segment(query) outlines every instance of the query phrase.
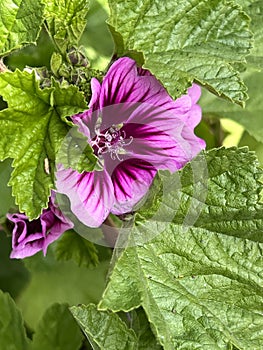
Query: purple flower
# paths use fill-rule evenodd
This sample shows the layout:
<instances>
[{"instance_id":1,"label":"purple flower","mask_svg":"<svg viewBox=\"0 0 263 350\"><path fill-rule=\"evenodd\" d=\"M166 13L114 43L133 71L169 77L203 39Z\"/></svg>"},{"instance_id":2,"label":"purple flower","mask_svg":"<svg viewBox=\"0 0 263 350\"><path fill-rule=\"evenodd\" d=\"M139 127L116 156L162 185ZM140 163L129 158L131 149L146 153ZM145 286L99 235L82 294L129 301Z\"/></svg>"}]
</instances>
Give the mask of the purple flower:
<instances>
[{"instance_id":1,"label":"purple flower","mask_svg":"<svg viewBox=\"0 0 263 350\"><path fill-rule=\"evenodd\" d=\"M57 168L57 191L68 196L71 203L71 209L78 219L88 226L93 227L99 227L111 212L118 215L132 211L133 207L147 192L157 171L161 169L167 169L173 172L181 168L205 147L205 142L194 135L194 128L201 120L201 109L196 103L200 96L200 89L196 84L188 89L188 93L175 101L170 96L157 79L148 71L138 67L133 59L125 57L116 61L111 67L104 78L102 84L95 78L91 79L92 96L88 110L72 117L73 122L79 126L79 130L87 137L89 142L98 158L102 171L96 171L79 173L71 169L65 169L60 163Z\"/></svg>"},{"instance_id":2,"label":"purple flower","mask_svg":"<svg viewBox=\"0 0 263 350\"><path fill-rule=\"evenodd\" d=\"M61 234L74 226L61 212L54 203L55 194L52 192L50 199L48 208L43 210L43 211L39 218L34 220L30 221L26 215L21 213L7 214L7 218L15 224L12 235L12 251L10 257L19 259L34 255L36 252L43 250L44 255L46 255L48 245L60 237Z\"/></svg>"}]
</instances>

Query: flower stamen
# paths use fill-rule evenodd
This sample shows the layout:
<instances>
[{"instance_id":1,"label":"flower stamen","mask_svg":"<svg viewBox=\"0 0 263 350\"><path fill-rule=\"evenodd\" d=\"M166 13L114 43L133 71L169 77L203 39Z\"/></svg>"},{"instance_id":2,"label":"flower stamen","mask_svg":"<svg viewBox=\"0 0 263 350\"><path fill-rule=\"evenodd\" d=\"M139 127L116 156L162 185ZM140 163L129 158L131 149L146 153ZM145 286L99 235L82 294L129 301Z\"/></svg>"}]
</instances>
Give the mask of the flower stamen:
<instances>
[{"instance_id":1,"label":"flower stamen","mask_svg":"<svg viewBox=\"0 0 263 350\"><path fill-rule=\"evenodd\" d=\"M117 160L122 161L119 155L121 153L125 153L124 147L128 146L133 142L133 138L131 135L127 141L126 138L126 132L123 130L120 131L119 126L112 125L106 132L101 132L100 130L96 130L96 136L91 141L91 145L93 148L96 155L101 156L104 154L110 153L111 160Z\"/></svg>"}]
</instances>

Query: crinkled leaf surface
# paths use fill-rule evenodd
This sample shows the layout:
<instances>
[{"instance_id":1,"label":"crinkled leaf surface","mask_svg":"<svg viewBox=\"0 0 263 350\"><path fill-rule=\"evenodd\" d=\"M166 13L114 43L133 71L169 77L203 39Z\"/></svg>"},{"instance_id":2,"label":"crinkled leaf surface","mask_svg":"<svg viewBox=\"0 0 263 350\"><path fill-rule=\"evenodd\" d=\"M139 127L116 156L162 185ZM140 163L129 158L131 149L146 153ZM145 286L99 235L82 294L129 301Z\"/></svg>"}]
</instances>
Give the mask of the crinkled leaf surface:
<instances>
[{"instance_id":1,"label":"crinkled leaf surface","mask_svg":"<svg viewBox=\"0 0 263 350\"><path fill-rule=\"evenodd\" d=\"M207 92L203 91L202 96L200 103L202 107L204 113L214 115L215 117L222 118L220 117L232 119L237 122L244 126L247 131L259 142L263 142L263 105L262 92L260 88L263 83L263 72L255 72L248 71L244 77L245 82L248 87L249 100L248 100L244 109L224 101L220 101L212 95Z\"/></svg>"},{"instance_id":2,"label":"crinkled leaf surface","mask_svg":"<svg viewBox=\"0 0 263 350\"><path fill-rule=\"evenodd\" d=\"M158 344L155 337L152 332L149 322L146 315L142 308L134 310L130 311L128 315L130 319L130 323L132 328L135 332L137 336L138 340L138 350L160 350L162 349L161 345Z\"/></svg>"},{"instance_id":3,"label":"crinkled leaf surface","mask_svg":"<svg viewBox=\"0 0 263 350\"><path fill-rule=\"evenodd\" d=\"M43 18L43 6L40 1L36 0L1 0L0 5L0 54L2 55L7 53L14 49L19 48L23 44L30 43L34 43L36 40L40 30Z\"/></svg>"},{"instance_id":4,"label":"crinkled leaf surface","mask_svg":"<svg viewBox=\"0 0 263 350\"><path fill-rule=\"evenodd\" d=\"M248 54L252 44L251 39L251 33L248 28L249 22L248 16L242 11L240 7L230 2L227 3L221 0L167 1L150 0L146 1L136 0L129 1L115 0L109 0L111 15L109 21L110 26L118 33L113 33L118 46L122 48L122 55L129 50L141 51L145 59L144 67L149 69L164 85L173 97L178 97L194 79L215 93L239 104L246 99L246 89L236 70L232 67L232 63L244 61L244 57ZM120 33L124 41L121 42Z\"/></svg>"},{"instance_id":5,"label":"crinkled leaf surface","mask_svg":"<svg viewBox=\"0 0 263 350\"><path fill-rule=\"evenodd\" d=\"M234 346L238 349L261 349L263 341L263 316L262 312L263 302L263 275L262 242L263 226L263 208L260 195L262 188L260 180L262 173L254 156L245 149L235 150L220 149L209 152L206 156L209 177L204 177L202 168L194 184L191 169L199 170L193 163L180 172L181 189L170 187L170 196L149 196L150 203L145 203L145 215L142 207L130 236L130 245L121 254L114 268L99 308L117 311L122 310L127 311L142 305L164 349L203 349L207 350L230 349ZM185 218L198 205L202 207L201 213L192 226L181 225ZM200 202L194 187L200 190L207 187L207 196ZM180 204L174 218L168 222L167 218L179 199ZM168 179L163 179L163 186ZM174 174L169 177L178 176Z\"/></svg>"},{"instance_id":6,"label":"crinkled leaf surface","mask_svg":"<svg viewBox=\"0 0 263 350\"><path fill-rule=\"evenodd\" d=\"M57 243L55 253L57 260L62 261L72 260L76 262L78 266L88 267L92 265L95 266L98 264L98 254L96 249L93 243L87 240L82 237L77 233L72 230L64 233Z\"/></svg>"},{"instance_id":7,"label":"crinkled leaf surface","mask_svg":"<svg viewBox=\"0 0 263 350\"><path fill-rule=\"evenodd\" d=\"M116 348L119 350L132 350L137 349L137 339L135 334L132 329L128 329L127 325L115 314L108 311L104 312L98 311L95 305L91 304L84 306L74 306L70 308L73 315L86 335L93 347L93 349L100 350L115 350Z\"/></svg>"},{"instance_id":8,"label":"crinkled leaf surface","mask_svg":"<svg viewBox=\"0 0 263 350\"><path fill-rule=\"evenodd\" d=\"M48 308L43 317L39 323L33 338L32 350L78 350L82 342L83 337L77 323L72 316L70 312L67 304L55 304Z\"/></svg>"},{"instance_id":9,"label":"crinkled leaf surface","mask_svg":"<svg viewBox=\"0 0 263 350\"><path fill-rule=\"evenodd\" d=\"M1 348L6 350L10 350L14 349L19 350L28 350L29 342L26 336L20 311L16 307L15 303L9 295L0 291L0 340Z\"/></svg>"},{"instance_id":10,"label":"crinkled leaf surface","mask_svg":"<svg viewBox=\"0 0 263 350\"><path fill-rule=\"evenodd\" d=\"M50 88L41 90L34 74L30 74L18 70L12 73L8 72L0 74L0 93L8 103L8 108L0 111L0 159L4 159L8 157L14 158L13 166L14 168L10 182L17 203L21 212L25 212L31 219L36 218L40 214L42 209L47 205L50 189L53 185L55 155L68 131L68 125L63 122L62 118L79 112L86 108L86 104L83 96L74 86L64 87L57 86Z\"/></svg>"},{"instance_id":11,"label":"crinkled leaf surface","mask_svg":"<svg viewBox=\"0 0 263 350\"><path fill-rule=\"evenodd\" d=\"M51 35L54 39L60 50L63 52L70 46L77 45L81 36L86 25L86 16L89 9L89 0L59 0L55 1L51 0L42 0L45 5L45 17L47 21L48 28Z\"/></svg>"}]
</instances>

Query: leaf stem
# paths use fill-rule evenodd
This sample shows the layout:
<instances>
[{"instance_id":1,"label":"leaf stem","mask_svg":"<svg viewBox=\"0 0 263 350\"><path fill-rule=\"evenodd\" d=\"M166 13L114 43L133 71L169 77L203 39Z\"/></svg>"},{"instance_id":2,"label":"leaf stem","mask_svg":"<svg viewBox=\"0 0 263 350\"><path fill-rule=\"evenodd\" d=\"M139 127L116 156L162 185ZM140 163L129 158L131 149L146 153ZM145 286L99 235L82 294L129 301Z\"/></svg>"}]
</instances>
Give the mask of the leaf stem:
<instances>
[{"instance_id":1,"label":"leaf stem","mask_svg":"<svg viewBox=\"0 0 263 350\"><path fill-rule=\"evenodd\" d=\"M49 37L52 42L54 47L61 55L65 60L65 53L63 52L62 51L58 45L50 32L48 27L45 21L43 24L44 25L44 29L45 29Z\"/></svg>"}]
</instances>

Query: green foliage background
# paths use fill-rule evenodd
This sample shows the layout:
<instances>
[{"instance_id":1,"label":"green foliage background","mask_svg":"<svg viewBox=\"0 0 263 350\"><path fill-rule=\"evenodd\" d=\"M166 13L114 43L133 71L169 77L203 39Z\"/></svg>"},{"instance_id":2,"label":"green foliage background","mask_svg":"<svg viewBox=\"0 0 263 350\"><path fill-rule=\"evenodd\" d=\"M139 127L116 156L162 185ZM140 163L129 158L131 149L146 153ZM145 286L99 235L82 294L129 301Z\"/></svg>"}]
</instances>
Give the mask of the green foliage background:
<instances>
[{"instance_id":1,"label":"green foliage background","mask_svg":"<svg viewBox=\"0 0 263 350\"><path fill-rule=\"evenodd\" d=\"M210 193L205 204L210 216L201 216L194 227L186 234L181 233L180 218L184 216L188 199L192 192L189 167L183 170L184 187L180 193L181 207L176 219L162 237L146 245L124 251L114 269L102 299L111 257L110 249L90 245L79 237L74 240L69 232L50 248L45 259L40 253L23 261L10 261L11 238L0 232L0 288L11 295L16 304L6 295L0 295L0 323L4 325L0 332L0 339L8 344L10 336L15 339L17 349L28 349L29 342L33 350L49 349L78 350L82 343L85 350L92 347L84 338L85 333L94 349L124 349L198 349L198 342L207 346L203 349L260 349L263 343L262 318L258 316L262 307L262 290L260 252L262 248L263 216L260 201L260 168L251 152L232 150L210 151L206 156L213 176L209 179ZM89 12L84 1L79 1L79 7L72 2L72 11L78 13L82 19L76 24L60 22L65 13L60 9L53 9L54 1L44 0L47 12L57 12L57 18L48 20L46 25L55 32L53 41L43 27L35 45L31 44L14 51L4 61L13 71L17 68L50 66L50 59L55 49L61 54L67 41L78 44L78 36L93 67L99 70L106 69L117 44L117 54L131 56L155 73L175 98L194 80L204 86L201 101L203 120L195 132L207 141L207 150L223 146L248 146L256 155L263 166L263 101L262 96L263 76L262 25L263 1L236 0L231 6L232 15L223 1L193 1L195 16L187 15L182 22L176 14L185 11L182 2L133 1L133 6L142 12L130 11L129 2L113 0L92 0ZM60 106L58 132L63 139L69 125L62 122L67 114L75 113L87 106L81 95L76 95L73 86L59 96L52 96L52 86L47 94L39 99L50 101L55 98ZM194 21L205 8L207 12L207 27L211 21L220 21L224 17L220 44L215 44L213 34L204 26L199 36L192 36L179 40L185 26ZM12 168L10 158L0 163L0 217L4 218L9 209L15 209L16 205L9 186ZM23 34L30 24L25 19L17 22L17 32L22 33L17 42L0 27L0 34L6 38L0 46L0 52L5 54L27 42L33 41L37 33L33 30L31 38ZM158 206L158 197L150 196L150 200L136 218L135 238L148 230L167 228L162 221L144 225L152 210ZM13 193L21 192L21 172L25 164L19 163L20 155L9 149L9 157L17 158L17 172L12 175ZM38 19L45 7L32 0L18 1L21 8L33 9ZM164 20L168 10L176 24L175 29L167 22L161 31L153 19L158 13L160 22ZM245 59L251 45L251 34L248 30L248 18L239 6L251 17L255 45L244 69ZM35 201L32 208L20 207L36 218L47 196L45 192L40 202ZM206 244L218 253L211 257L209 250L201 251L202 236L210 234ZM207 292L201 292L204 283L212 289L212 298L206 304ZM240 303L233 308L222 307L226 298ZM193 252L190 258L187 251L176 249L185 246L182 237ZM44 329L51 334L55 329L56 339L45 338ZM22 203L30 183L24 181ZM238 222L234 228L226 220L234 217ZM214 311L222 318L227 315L223 322L211 316ZM144 30L151 27L152 36L145 37ZM52 180L51 176L46 179L48 193ZM240 320L239 325L232 328L232 320ZM105 23L111 10L112 17L108 20L110 31ZM224 208L223 212L211 210L218 206ZM16 307L21 310L25 324L24 330L21 316ZM65 102L69 97L71 110L65 113L69 107ZM6 315L11 312L13 327ZM175 69L171 72L166 71L167 64ZM137 27L132 31L129 26L135 22ZM187 324L186 332L182 337L182 328ZM29 340L36 329L33 344ZM235 22L236 35L231 36ZM246 108L241 107L247 95ZM77 327L72 314L84 332ZM1 109L7 106L1 99ZM187 290L192 290L192 297L187 294ZM236 52L231 46L234 39ZM156 180L154 190L160 185ZM52 319L53 329L48 328ZM13 85L10 79L6 87ZM177 199L168 197L167 202ZM171 82L171 73L176 79ZM31 106L32 111L39 102ZM70 245L75 251L67 250ZM154 260L156 265L147 264ZM37 154L43 160L45 155ZM32 198L32 191L26 197ZM27 180L27 172L22 179ZM96 306L100 302L100 312ZM217 277L211 276L211 270ZM143 56L136 51L143 51ZM72 306L81 304L89 306ZM53 157L51 149L49 157Z\"/></svg>"}]
</instances>

